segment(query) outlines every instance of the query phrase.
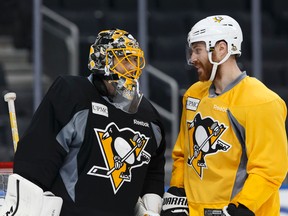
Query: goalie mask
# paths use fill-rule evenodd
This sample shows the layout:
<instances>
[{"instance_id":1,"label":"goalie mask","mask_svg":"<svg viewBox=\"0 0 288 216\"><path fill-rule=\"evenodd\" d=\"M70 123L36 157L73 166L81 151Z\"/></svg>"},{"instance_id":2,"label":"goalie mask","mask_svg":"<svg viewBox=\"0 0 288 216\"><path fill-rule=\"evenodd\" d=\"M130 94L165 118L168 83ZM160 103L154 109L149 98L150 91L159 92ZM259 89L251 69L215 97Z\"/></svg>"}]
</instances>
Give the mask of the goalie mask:
<instances>
[{"instance_id":1,"label":"goalie mask","mask_svg":"<svg viewBox=\"0 0 288 216\"><path fill-rule=\"evenodd\" d=\"M243 40L242 32L241 28L236 20L235 20L229 16L223 15L217 15L213 16L210 16L206 18L201 20L194 25L191 30L188 34L188 38L187 38L189 50L187 53L191 53L191 47L192 43L199 42L204 42L206 45L206 49L208 53L208 57L210 62L213 66L212 72L210 78L211 81L213 81L215 77L217 68L220 64L224 63L231 55L235 55L240 56L241 54L241 44ZM212 57L212 52L217 42L223 40L227 43L228 48L228 52L226 56L219 62L213 62ZM191 64L190 60L190 56L187 56L188 60L188 64Z\"/></svg>"},{"instance_id":2,"label":"goalie mask","mask_svg":"<svg viewBox=\"0 0 288 216\"><path fill-rule=\"evenodd\" d=\"M117 29L106 30L99 33L94 44L91 45L90 49L88 67L96 76L112 84L116 91L111 95L109 95L110 102L116 107L121 109L126 112L131 113L135 113L137 110L143 96L139 89L139 78L145 65L144 53L139 46L139 44L132 35L125 31Z\"/></svg>"}]
</instances>

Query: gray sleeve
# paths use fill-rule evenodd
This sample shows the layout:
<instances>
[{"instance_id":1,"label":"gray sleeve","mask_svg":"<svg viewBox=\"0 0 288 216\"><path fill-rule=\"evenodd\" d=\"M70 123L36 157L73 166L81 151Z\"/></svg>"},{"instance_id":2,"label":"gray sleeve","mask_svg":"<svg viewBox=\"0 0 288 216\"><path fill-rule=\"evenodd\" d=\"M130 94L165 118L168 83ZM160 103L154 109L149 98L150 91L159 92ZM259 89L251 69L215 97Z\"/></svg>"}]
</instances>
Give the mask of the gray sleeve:
<instances>
[{"instance_id":1,"label":"gray sleeve","mask_svg":"<svg viewBox=\"0 0 288 216\"><path fill-rule=\"evenodd\" d=\"M157 125L153 123L151 123L152 128L156 141L157 145L157 149L160 145L162 140L162 136L160 127Z\"/></svg>"}]
</instances>

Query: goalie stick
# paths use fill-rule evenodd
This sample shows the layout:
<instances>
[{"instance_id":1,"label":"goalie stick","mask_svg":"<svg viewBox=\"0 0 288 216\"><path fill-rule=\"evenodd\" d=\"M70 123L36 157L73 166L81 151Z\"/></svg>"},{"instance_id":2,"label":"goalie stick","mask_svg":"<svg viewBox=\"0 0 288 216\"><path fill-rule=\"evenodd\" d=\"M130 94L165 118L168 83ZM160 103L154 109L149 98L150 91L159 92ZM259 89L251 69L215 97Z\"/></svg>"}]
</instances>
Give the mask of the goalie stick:
<instances>
[{"instance_id":1,"label":"goalie stick","mask_svg":"<svg viewBox=\"0 0 288 216\"><path fill-rule=\"evenodd\" d=\"M15 104L14 102L16 98L16 93L13 92L9 92L4 95L4 100L8 103L8 107L10 122L12 134L13 144L14 148L14 152L16 152L17 146L19 139L19 137L17 123L16 117Z\"/></svg>"}]
</instances>

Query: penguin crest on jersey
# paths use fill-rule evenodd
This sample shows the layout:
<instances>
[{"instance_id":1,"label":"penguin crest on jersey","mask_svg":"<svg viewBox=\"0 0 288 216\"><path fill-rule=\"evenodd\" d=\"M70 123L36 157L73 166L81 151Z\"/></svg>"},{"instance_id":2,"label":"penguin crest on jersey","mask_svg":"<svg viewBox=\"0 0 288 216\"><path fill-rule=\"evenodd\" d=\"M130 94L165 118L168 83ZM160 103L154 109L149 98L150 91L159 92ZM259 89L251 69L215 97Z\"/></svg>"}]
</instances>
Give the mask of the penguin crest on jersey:
<instances>
[{"instance_id":1,"label":"penguin crest on jersey","mask_svg":"<svg viewBox=\"0 0 288 216\"><path fill-rule=\"evenodd\" d=\"M133 130L129 128L125 128L119 129L117 125L113 121L103 130L94 128L105 164L105 167L97 166L96 165L91 168L87 174L101 177L105 178L109 178L115 195L124 182L130 182L132 178L132 169L139 167L150 162L151 156L149 153L144 150L149 140L145 135Z\"/></svg>"},{"instance_id":2,"label":"penguin crest on jersey","mask_svg":"<svg viewBox=\"0 0 288 216\"><path fill-rule=\"evenodd\" d=\"M207 155L217 154L219 151L226 152L230 149L231 145L226 143L222 140L220 138L225 131L228 127L223 124L219 124L218 122L214 120L210 117L202 118L200 113L197 113L192 121L187 121L188 132L189 140L189 150L190 154L188 157L187 165L194 167L193 168L200 178L202 179L203 175L203 168L207 168L207 165L205 159Z\"/></svg>"}]
</instances>

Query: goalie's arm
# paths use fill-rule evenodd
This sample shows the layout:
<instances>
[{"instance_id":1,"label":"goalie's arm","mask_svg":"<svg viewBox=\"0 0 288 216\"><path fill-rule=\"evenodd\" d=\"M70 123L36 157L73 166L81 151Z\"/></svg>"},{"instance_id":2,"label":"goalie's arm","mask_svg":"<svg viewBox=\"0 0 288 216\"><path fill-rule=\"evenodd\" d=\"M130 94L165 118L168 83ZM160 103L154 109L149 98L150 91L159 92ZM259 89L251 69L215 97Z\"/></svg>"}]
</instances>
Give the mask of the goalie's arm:
<instances>
[{"instance_id":1,"label":"goalie's arm","mask_svg":"<svg viewBox=\"0 0 288 216\"><path fill-rule=\"evenodd\" d=\"M76 97L74 93L67 84L64 79L60 77L54 83L46 94L34 115L29 126L19 141L17 150L14 157L14 172L19 174L33 182L45 190L51 190L51 186L54 182L57 176L69 149L65 149L57 140L57 136L62 129L70 122L74 115L78 110L73 110L69 107L76 107L75 97ZM65 137L67 140L74 135L65 133ZM67 95L64 97L59 99L59 95ZM72 98L71 94L74 94L74 99ZM67 107L67 104L72 105Z\"/></svg>"}]
</instances>

